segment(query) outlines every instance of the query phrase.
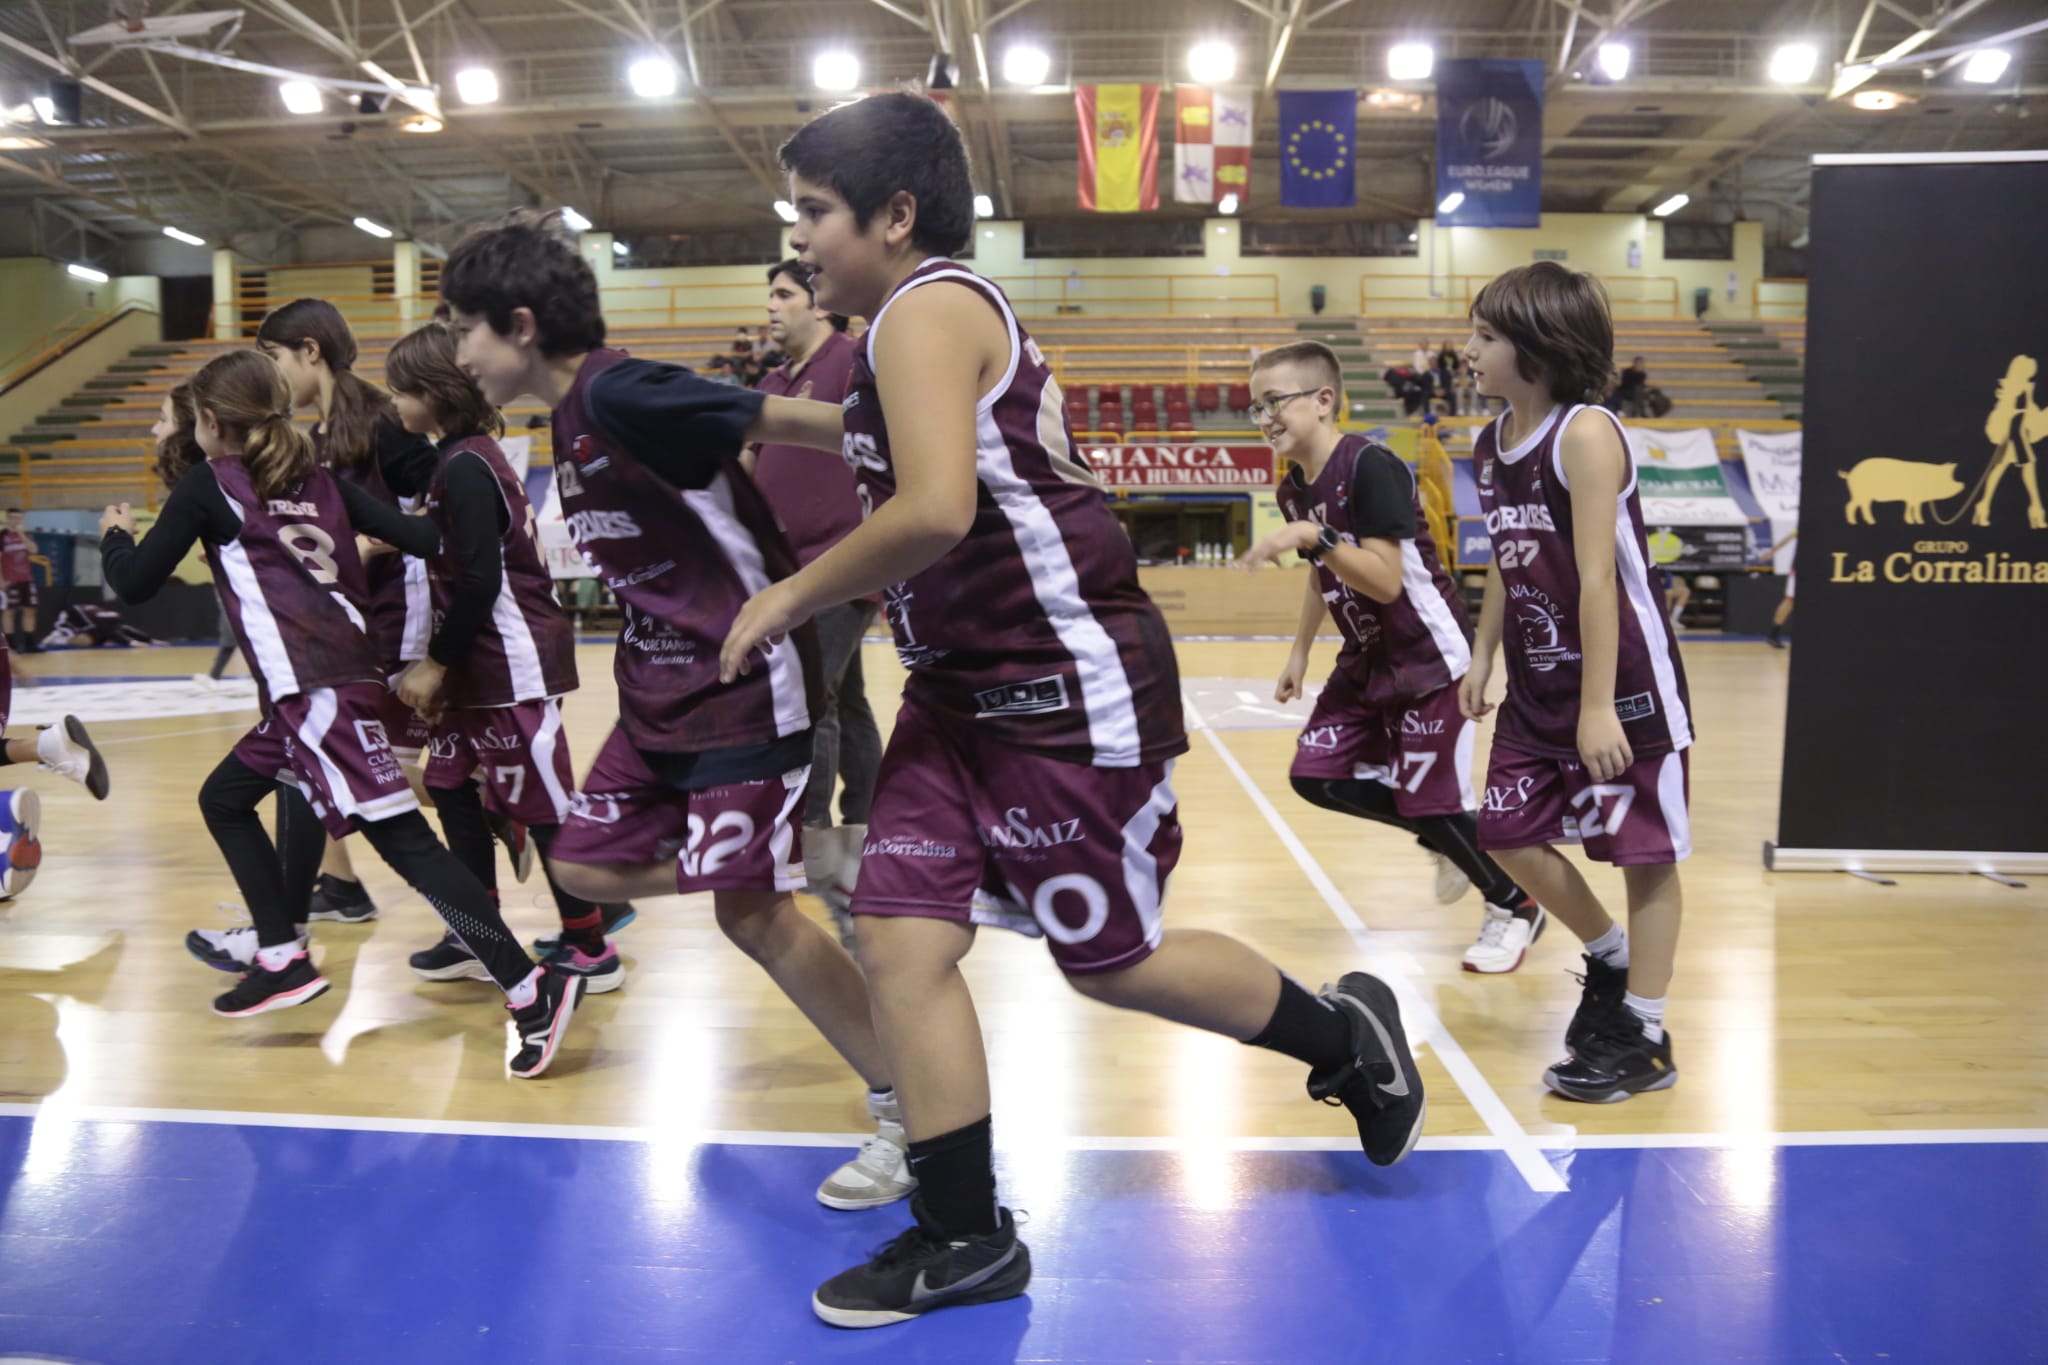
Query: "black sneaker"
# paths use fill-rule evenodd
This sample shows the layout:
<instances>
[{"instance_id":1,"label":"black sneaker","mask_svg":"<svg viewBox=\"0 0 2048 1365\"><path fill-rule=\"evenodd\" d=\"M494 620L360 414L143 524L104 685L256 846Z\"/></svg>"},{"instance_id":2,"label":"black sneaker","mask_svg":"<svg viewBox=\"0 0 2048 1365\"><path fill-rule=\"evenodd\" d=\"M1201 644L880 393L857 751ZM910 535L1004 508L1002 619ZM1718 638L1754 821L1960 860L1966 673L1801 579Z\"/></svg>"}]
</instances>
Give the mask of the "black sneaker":
<instances>
[{"instance_id":1,"label":"black sneaker","mask_svg":"<svg viewBox=\"0 0 2048 1365\"><path fill-rule=\"evenodd\" d=\"M463 979L491 980L489 970L452 931L448 931L433 947L409 955L409 964L416 974L428 981L449 981Z\"/></svg>"},{"instance_id":2,"label":"black sneaker","mask_svg":"<svg viewBox=\"0 0 2048 1365\"><path fill-rule=\"evenodd\" d=\"M217 1016L235 1018L248 1017L305 1003L324 993L331 984L315 970L307 953L301 948L282 971L270 972L253 961L237 986L213 1000L212 1011Z\"/></svg>"},{"instance_id":3,"label":"black sneaker","mask_svg":"<svg viewBox=\"0 0 2048 1365\"><path fill-rule=\"evenodd\" d=\"M1653 1044L1645 1034L1641 1020L1624 1008L1619 1015L1606 1015L1589 1035L1582 1039L1574 1055L1546 1070L1545 1084L1566 1098L1589 1103L1606 1103L1624 1100L1634 1094L1665 1089L1676 1083L1678 1074L1673 1058L1670 1030Z\"/></svg>"},{"instance_id":4,"label":"black sneaker","mask_svg":"<svg viewBox=\"0 0 2048 1365\"><path fill-rule=\"evenodd\" d=\"M240 973L248 971L253 963L258 944L256 928L245 925L222 930L194 930L187 933L184 943L189 953L204 965L219 970ZM298 942L302 948L308 946L309 938L304 926L299 926Z\"/></svg>"},{"instance_id":5,"label":"black sneaker","mask_svg":"<svg viewBox=\"0 0 2048 1365\"><path fill-rule=\"evenodd\" d=\"M604 942L600 953L592 957L574 944L561 944L543 958L542 965L551 971L582 978L586 996L617 991L625 983L626 972L616 946Z\"/></svg>"},{"instance_id":6,"label":"black sneaker","mask_svg":"<svg viewBox=\"0 0 2048 1365\"><path fill-rule=\"evenodd\" d=\"M1354 971L1321 992L1321 999L1349 1014L1354 1058L1340 1067L1312 1069L1307 1083L1310 1097L1328 1103L1341 1103L1355 1116L1364 1153L1378 1166L1392 1166L1407 1157L1422 1133L1426 1111L1424 1087L1407 1041L1393 993L1381 980L1367 973Z\"/></svg>"},{"instance_id":7,"label":"black sneaker","mask_svg":"<svg viewBox=\"0 0 2048 1365\"><path fill-rule=\"evenodd\" d=\"M608 937L631 924L637 917L636 907L630 903L600 904L603 934ZM533 939L533 950L543 958L558 952L563 942L558 932Z\"/></svg>"},{"instance_id":8,"label":"black sneaker","mask_svg":"<svg viewBox=\"0 0 2048 1365\"><path fill-rule=\"evenodd\" d=\"M1031 1265L1028 1249L1019 1238L1009 1209L999 1209L1000 1226L996 1232L950 1239L927 1215L921 1195L910 1201L916 1224L874 1252L871 1259L828 1280L813 1294L814 1313L827 1324L845 1328L873 1328L901 1322L938 1309L999 1301L1021 1295L1030 1283Z\"/></svg>"},{"instance_id":9,"label":"black sneaker","mask_svg":"<svg viewBox=\"0 0 2048 1365\"><path fill-rule=\"evenodd\" d=\"M584 990L583 979L542 970L534 1003L522 1009L506 1006L511 1015L508 1066L511 1075L520 1078L535 1078L545 1072L554 1057Z\"/></svg>"},{"instance_id":10,"label":"black sneaker","mask_svg":"<svg viewBox=\"0 0 2048 1365\"><path fill-rule=\"evenodd\" d=\"M377 918L377 908L360 882L345 880L330 874L321 873L309 901L306 919L313 921L328 921L346 923L366 923Z\"/></svg>"},{"instance_id":11,"label":"black sneaker","mask_svg":"<svg viewBox=\"0 0 2048 1365\"><path fill-rule=\"evenodd\" d=\"M1628 968L1610 966L1604 959L1589 954L1582 956L1587 970L1583 975L1572 973L1582 984L1581 1000L1566 1030L1564 1039L1568 1054L1576 1055L1585 1039L1618 1011L1625 1010L1624 998L1628 984Z\"/></svg>"}]
</instances>

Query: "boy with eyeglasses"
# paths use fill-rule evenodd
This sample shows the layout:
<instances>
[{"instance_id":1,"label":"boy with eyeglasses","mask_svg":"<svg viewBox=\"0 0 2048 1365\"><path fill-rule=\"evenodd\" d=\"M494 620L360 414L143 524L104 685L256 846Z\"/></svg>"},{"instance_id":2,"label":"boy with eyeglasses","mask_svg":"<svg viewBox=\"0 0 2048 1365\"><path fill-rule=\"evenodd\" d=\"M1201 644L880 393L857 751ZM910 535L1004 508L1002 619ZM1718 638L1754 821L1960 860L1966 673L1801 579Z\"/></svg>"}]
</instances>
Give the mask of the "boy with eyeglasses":
<instances>
[{"instance_id":1,"label":"boy with eyeglasses","mask_svg":"<svg viewBox=\"0 0 2048 1365\"><path fill-rule=\"evenodd\" d=\"M1463 954L1464 970L1491 974L1515 971L1545 924L1544 911L1478 847L1472 774L1476 725L1458 710L1457 684L1470 667L1472 630L1461 599L1432 542L1412 468L1385 446L1336 429L1342 402L1342 370L1330 347L1307 340L1264 351L1252 368L1253 414L1280 459L1293 462L1276 495L1288 522L1248 552L1247 565L1275 562L1291 550L1310 563L1296 641L1274 691L1277 702L1301 697L1312 645L1327 611L1345 641L1298 744L1289 779L1300 797L1324 809L1394 826L1415 836L1437 863L1437 898L1448 905L1476 884L1486 902L1479 937Z\"/></svg>"}]
</instances>

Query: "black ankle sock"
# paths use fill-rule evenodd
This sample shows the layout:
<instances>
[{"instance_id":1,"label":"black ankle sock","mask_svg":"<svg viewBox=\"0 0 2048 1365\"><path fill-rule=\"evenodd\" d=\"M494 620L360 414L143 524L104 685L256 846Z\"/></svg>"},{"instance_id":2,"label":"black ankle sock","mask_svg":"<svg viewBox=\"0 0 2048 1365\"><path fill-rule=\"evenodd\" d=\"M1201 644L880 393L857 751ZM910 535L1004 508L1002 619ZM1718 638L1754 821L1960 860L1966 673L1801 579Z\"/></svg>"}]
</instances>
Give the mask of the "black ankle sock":
<instances>
[{"instance_id":1,"label":"black ankle sock","mask_svg":"<svg viewBox=\"0 0 2048 1365\"><path fill-rule=\"evenodd\" d=\"M1280 997L1270 1021L1258 1035L1246 1041L1248 1045L1278 1052L1318 1069L1338 1067L1354 1059L1349 1016L1325 1004L1292 979L1282 973Z\"/></svg>"},{"instance_id":2,"label":"black ankle sock","mask_svg":"<svg viewBox=\"0 0 2048 1365\"><path fill-rule=\"evenodd\" d=\"M934 1138L909 1143L908 1163L919 1182L919 1193L926 1215L950 1235L989 1234L999 1230L995 1180L992 1162L992 1122L988 1116L972 1124Z\"/></svg>"}]
</instances>

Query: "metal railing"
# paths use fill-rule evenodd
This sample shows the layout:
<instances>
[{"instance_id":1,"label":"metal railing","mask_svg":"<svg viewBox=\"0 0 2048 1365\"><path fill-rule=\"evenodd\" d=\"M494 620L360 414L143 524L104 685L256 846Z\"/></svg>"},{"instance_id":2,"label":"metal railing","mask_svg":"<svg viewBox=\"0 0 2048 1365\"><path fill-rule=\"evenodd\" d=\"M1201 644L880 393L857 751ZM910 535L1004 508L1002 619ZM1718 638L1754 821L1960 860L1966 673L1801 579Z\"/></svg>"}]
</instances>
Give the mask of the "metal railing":
<instances>
[{"instance_id":1,"label":"metal railing","mask_svg":"<svg viewBox=\"0 0 2048 1365\"><path fill-rule=\"evenodd\" d=\"M8 496L23 509L34 509L38 495L90 491L105 493L109 501L136 500L138 494L145 507L155 509L162 488L155 474L155 442L90 442L96 448L134 444L144 453L124 456L79 456L38 461L33 454L63 448L68 443L27 447L12 445L0 446L0 455L11 454L17 459L13 470L0 468L0 495Z\"/></svg>"},{"instance_id":2,"label":"metal railing","mask_svg":"<svg viewBox=\"0 0 2048 1365\"><path fill-rule=\"evenodd\" d=\"M134 312L157 313L155 306L139 300L125 300L107 309L81 309L70 315L56 326L4 361L0 361L0 392L11 390L36 371L67 354L122 317Z\"/></svg>"},{"instance_id":3,"label":"metal railing","mask_svg":"<svg viewBox=\"0 0 2048 1365\"><path fill-rule=\"evenodd\" d=\"M1463 317L1493 274L1427 275L1365 272L1359 276L1359 313L1363 316L1432 316ZM1676 277L1623 275L1599 277L1609 296L1610 308L1617 319L1676 319L1687 316L1680 311L1680 285Z\"/></svg>"},{"instance_id":4,"label":"metal railing","mask_svg":"<svg viewBox=\"0 0 2048 1365\"><path fill-rule=\"evenodd\" d=\"M1076 270L1057 275L991 276L1021 316L1074 315L1107 309L1128 316L1224 316L1281 315L1279 276L1269 273L1096 273Z\"/></svg>"},{"instance_id":5,"label":"metal railing","mask_svg":"<svg viewBox=\"0 0 2048 1365\"><path fill-rule=\"evenodd\" d=\"M1807 280L1798 278L1778 277L1760 277L1752 281L1751 288L1753 315L1760 320L1805 320L1807 303Z\"/></svg>"}]
</instances>

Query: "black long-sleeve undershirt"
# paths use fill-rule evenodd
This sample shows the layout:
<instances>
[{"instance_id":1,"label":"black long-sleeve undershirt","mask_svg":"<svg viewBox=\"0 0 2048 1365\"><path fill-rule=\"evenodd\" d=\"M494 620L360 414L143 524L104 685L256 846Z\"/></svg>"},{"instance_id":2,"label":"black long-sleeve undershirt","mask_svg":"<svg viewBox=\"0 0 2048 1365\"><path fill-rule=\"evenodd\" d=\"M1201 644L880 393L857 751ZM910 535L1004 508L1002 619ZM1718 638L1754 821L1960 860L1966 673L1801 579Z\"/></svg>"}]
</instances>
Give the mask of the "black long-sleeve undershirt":
<instances>
[{"instance_id":1,"label":"black long-sleeve undershirt","mask_svg":"<svg viewBox=\"0 0 2048 1365\"><path fill-rule=\"evenodd\" d=\"M729 461L736 459L745 441L745 433L760 414L767 397L760 392L706 380L685 367L641 358L626 358L598 373L589 384L586 406L592 421L643 465L681 489L707 488Z\"/></svg>"},{"instance_id":2,"label":"black long-sleeve undershirt","mask_svg":"<svg viewBox=\"0 0 2048 1365\"><path fill-rule=\"evenodd\" d=\"M209 464L200 464L188 471L164 503L156 522L139 542L121 528L110 528L101 540L102 568L105 582L126 602L149 601L168 581L196 542L219 545L236 539L242 526ZM425 518L405 516L344 480L337 480L349 522L356 530L391 544L407 554L424 557L438 552L440 531Z\"/></svg>"},{"instance_id":3,"label":"black long-sleeve undershirt","mask_svg":"<svg viewBox=\"0 0 2048 1365\"><path fill-rule=\"evenodd\" d=\"M483 457L469 450L452 457L444 474L441 507L447 526L446 541L454 556L459 574L439 628L428 645L428 656L445 667L453 665L466 652L491 615L504 574L503 538L510 529L508 510L496 476Z\"/></svg>"}]
</instances>

